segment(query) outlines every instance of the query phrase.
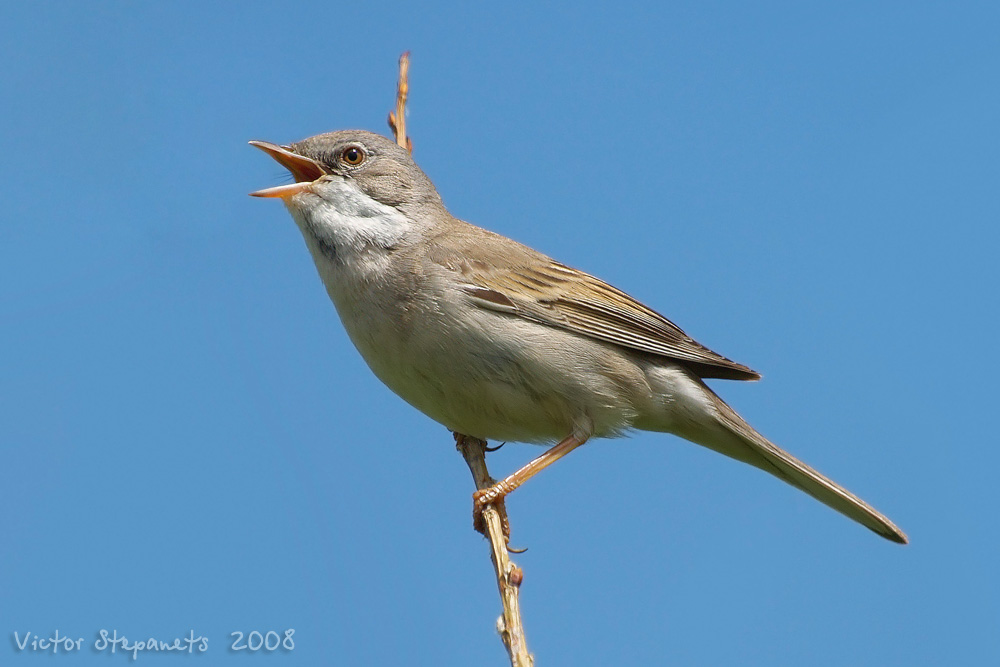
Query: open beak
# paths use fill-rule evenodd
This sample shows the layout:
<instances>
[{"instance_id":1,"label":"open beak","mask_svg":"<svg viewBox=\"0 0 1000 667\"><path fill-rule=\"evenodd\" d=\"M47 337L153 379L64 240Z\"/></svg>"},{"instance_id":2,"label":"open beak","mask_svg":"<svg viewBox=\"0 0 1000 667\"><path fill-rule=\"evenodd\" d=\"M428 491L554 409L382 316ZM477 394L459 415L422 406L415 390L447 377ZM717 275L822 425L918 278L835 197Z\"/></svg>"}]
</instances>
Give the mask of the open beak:
<instances>
[{"instance_id":1,"label":"open beak","mask_svg":"<svg viewBox=\"0 0 1000 667\"><path fill-rule=\"evenodd\" d=\"M249 144L264 151L291 172L296 182L291 184L264 189L250 193L250 196L272 198L283 198L308 191L313 182L327 173L318 163L311 159L297 154L282 146L263 141L250 141Z\"/></svg>"}]
</instances>

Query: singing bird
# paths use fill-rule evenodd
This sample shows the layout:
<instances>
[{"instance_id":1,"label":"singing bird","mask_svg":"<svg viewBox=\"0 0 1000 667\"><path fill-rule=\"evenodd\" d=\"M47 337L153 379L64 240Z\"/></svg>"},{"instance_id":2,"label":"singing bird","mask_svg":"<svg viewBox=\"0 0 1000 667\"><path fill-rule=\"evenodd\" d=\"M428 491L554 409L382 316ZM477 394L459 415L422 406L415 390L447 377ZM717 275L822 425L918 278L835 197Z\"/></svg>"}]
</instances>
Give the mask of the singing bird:
<instances>
[{"instance_id":1,"label":"singing bird","mask_svg":"<svg viewBox=\"0 0 1000 667\"><path fill-rule=\"evenodd\" d=\"M301 231L321 278L349 336L375 375L405 401L454 432L486 440L557 444L518 471L474 496L476 509L499 500L542 469L593 437L616 437L634 429L670 433L766 471L891 541L906 544L906 534L866 502L767 440L710 389L704 379L757 380L760 374L699 344L669 320L622 291L521 244L451 216L434 186L405 149L372 132L350 130L318 135L290 145L251 141L289 170L296 182L255 192L253 196L281 198Z\"/></svg>"}]
</instances>

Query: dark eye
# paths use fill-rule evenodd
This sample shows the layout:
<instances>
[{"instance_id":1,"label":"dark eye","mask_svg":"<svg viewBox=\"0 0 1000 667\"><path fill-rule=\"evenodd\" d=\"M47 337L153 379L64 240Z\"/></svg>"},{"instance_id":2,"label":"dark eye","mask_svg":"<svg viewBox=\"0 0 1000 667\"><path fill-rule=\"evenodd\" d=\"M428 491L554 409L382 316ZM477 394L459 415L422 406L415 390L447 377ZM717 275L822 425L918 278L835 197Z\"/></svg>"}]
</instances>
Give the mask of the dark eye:
<instances>
[{"instance_id":1,"label":"dark eye","mask_svg":"<svg viewBox=\"0 0 1000 667\"><path fill-rule=\"evenodd\" d=\"M351 146L344 149L341 155L341 159L347 164L353 166L360 165L364 160L366 156L364 150L356 146Z\"/></svg>"}]
</instances>

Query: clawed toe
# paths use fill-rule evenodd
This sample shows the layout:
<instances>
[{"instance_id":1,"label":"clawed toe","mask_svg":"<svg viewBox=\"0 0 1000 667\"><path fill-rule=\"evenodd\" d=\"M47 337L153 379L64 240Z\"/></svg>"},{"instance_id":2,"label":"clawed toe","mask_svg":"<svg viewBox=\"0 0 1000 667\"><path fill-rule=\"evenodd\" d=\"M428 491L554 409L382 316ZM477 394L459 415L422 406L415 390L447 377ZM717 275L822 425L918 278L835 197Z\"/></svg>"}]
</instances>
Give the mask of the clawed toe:
<instances>
[{"instance_id":1,"label":"clawed toe","mask_svg":"<svg viewBox=\"0 0 1000 667\"><path fill-rule=\"evenodd\" d=\"M504 500L505 494L499 483L488 488L478 490L473 493L473 522L475 530L487 537L487 532L483 512L487 505L494 507L500 518L505 543L509 542L510 526Z\"/></svg>"}]
</instances>

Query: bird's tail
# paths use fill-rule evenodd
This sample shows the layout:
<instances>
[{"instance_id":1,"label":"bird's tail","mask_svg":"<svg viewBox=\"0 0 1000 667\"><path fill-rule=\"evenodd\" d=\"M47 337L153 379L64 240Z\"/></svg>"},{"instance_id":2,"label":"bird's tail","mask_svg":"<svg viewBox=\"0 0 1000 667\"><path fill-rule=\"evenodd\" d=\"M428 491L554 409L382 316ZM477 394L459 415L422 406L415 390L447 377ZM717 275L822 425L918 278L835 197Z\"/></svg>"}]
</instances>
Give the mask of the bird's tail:
<instances>
[{"instance_id":1,"label":"bird's tail","mask_svg":"<svg viewBox=\"0 0 1000 667\"><path fill-rule=\"evenodd\" d=\"M754 429L728 405L705 385L701 383L717 407L718 428L697 427L694 433L681 434L697 443L738 460L748 463L768 472L883 537L894 542L904 544L908 542L907 536L890 520L854 494L772 443Z\"/></svg>"}]
</instances>

